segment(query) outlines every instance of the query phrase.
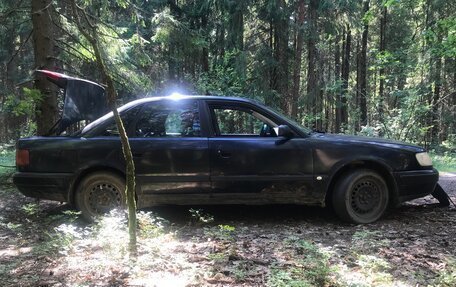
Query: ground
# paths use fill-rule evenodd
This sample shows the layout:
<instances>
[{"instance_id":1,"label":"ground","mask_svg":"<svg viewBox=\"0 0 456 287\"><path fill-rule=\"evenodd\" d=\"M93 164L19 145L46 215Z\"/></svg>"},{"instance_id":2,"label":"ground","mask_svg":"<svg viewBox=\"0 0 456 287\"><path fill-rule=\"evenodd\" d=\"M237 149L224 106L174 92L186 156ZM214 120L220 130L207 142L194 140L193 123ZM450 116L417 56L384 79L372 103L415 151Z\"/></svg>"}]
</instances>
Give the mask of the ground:
<instances>
[{"instance_id":1,"label":"ground","mask_svg":"<svg viewBox=\"0 0 456 287\"><path fill-rule=\"evenodd\" d=\"M122 215L113 214L94 224L84 223L68 205L47 201L37 202L20 194L9 183L0 186L0 283L5 286L456 286L456 207L439 208L431 197L411 201L392 211L376 223L365 225L344 224L326 209L294 206L262 206L252 207L240 206L206 207L165 207L142 211L139 215L139 253L136 260L129 260L127 249L128 238ZM456 203L456 174L445 174L440 183Z\"/></svg>"}]
</instances>

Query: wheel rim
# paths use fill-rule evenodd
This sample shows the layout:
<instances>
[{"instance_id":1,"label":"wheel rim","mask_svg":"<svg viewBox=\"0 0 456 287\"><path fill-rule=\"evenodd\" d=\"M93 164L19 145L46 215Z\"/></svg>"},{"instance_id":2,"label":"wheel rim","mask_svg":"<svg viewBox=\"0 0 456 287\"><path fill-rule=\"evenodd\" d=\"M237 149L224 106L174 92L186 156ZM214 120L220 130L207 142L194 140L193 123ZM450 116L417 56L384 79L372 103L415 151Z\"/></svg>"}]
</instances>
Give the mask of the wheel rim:
<instances>
[{"instance_id":1,"label":"wheel rim","mask_svg":"<svg viewBox=\"0 0 456 287\"><path fill-rule=\"evenodd\" d=\"M121 194L118 188L112 184L108 183L96 183L91 186L88 190L87 198L87 204L90 210L93 214L100 215L104 214L117 207L121 207Z\"/></svg>"},{"instance_id":2,"label":"wheel rim","mask_svg":"<svg viewBox=\"0 0 456 287\"><path fill-rule=\"evenodd\" d=\"M351 190L350 197L350 205L351 209L354 213L360 217L367 218L375 217L381 215L382 212L385 205L385 187L373 178L365 177L355 182Z\"/></svg>"}]
</instances>

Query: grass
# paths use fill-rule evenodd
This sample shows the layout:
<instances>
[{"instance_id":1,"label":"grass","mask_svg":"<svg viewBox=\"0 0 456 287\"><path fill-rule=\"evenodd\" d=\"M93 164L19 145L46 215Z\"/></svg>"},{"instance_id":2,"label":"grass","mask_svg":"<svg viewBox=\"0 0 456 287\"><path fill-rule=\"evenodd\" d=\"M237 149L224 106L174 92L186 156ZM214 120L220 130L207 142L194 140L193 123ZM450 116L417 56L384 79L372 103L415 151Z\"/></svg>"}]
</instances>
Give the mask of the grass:
<instances>
[{"instance_id":1,"label":"grass","mask_svg":"<svg viewBox=\"0 0 456 287\"><path fill-rule=\"evenodd\" d=\"M10 168L15 166L15 151L8 148L8 149L0 145L0 184L1 184L8 181L12 174L15 170L15 168Z\"/></svg>"},{"instance_id":2,"label":"grass","mask_svg":"<svg viewBox=\"0 0 456 287\"><path fill-rule=\"evenodd\" d=\"M198 286L212 284L224 285L301 286L413 286L412 282L402 282L391 273L398 267L381 251L390 250L391 243L385 235L385 231L374 228L354 227L353 233L349 232L346 239L341 238L325 243L314 241L307 232L297 232L295 227L274 232L256 227L249 228L235 222L217 222L212 225L194 226L194 217L189 213L186 223L176 225L152 212L142 212L138 213L139 253L137 260L133 262L128 260L128 234L124 213L112 212L95 223L87 225L79 220L79 214L71 210L59 209L50 213L46 205L27 201L17 206L14 216L7 214L0 218L0 229L11 235L4 247L11 246L20 254L0 259L0 281L10 285L42 286L54 277L46 274L55 271L64 285L87 286L98 284L109 286L136 285ZM417 282L423 282L436 286L455 286L455 261L450 255L446 261L444 257L432 279L425 272L422 279L416 278ZM338 249L332 245L341 245L341 239L346 248Z\"/></svg>"},{"instance_id":3,"label":"grass","mask_svg":"<svg viewBox=\"0 0 456 287\"><path fill-rule=\"evenodd\" d=\"M447 151L439 153L434 151L431 154L431 155L433 162L434 167L441 172L456 172L456 151Z\"/></svg>"},{"instance_id":4,"label":"grass","mask_svg":"<svg viewBox=\"0 0 456 287\"><path fill-rule=\"evenodd\" d=\"M271 267L270 273L267 281L267 285L276 287L287 286L305 287L310 286L335 286L336 284L330 276L332 269L329 260L329 254L313 243L306 240L291 237L285 241L286 250L291 253L294 260L286 265L277 264Z\"/></svg>"},{"instance_id":5,"label":"grass","mask_svg":"<svg viewBox=\"0 0 456 287\"><path fill-rule=\"evenodd\" d=\"M448 259L446 263L444 268L439 273L434 283L436 287L437 286L456 286L456 260L454 259Z\"/></svg>"}]
</instances>

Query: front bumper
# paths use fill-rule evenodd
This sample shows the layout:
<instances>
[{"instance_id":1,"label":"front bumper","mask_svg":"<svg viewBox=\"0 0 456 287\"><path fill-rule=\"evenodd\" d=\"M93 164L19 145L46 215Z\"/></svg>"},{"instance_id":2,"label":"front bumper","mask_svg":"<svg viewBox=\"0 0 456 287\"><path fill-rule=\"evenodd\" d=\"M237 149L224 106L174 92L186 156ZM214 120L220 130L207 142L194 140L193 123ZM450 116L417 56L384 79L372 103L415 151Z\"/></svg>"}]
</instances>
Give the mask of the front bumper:
<instances>
[{"instance_id":1,"label":"front bumper","mask_svg":"<svg viewBox=\"0 0 456 287\"><path fill-rule=\"evenodd\" d=\"M426 170L406 171L393 173L397 184L398 192L398 196L399 202L402 202L425 196L431 194L434 190L439 178L439 172L435 169L430 170Z\"/></svg>"},{"instance_id":2,"label":"front bumper","mask_svg":"<svg viewBox=\"0 0 456 287\"><path fill-rule=\"evenodd\" d=\"M68 195L70 183L73 175L72 173L42 173L22 172L18 172L13 175L13 182L20 192L29 197L59 201L64 202L68 201Z\"/></svg>"}]
</instances>

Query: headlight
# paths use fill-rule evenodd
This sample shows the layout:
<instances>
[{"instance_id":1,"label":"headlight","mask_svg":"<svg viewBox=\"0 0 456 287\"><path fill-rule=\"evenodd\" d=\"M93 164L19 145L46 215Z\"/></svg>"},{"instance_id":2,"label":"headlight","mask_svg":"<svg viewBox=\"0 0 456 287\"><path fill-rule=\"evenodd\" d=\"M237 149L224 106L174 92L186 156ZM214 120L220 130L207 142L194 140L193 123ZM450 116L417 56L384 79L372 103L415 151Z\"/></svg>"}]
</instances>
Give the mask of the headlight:
<instances>
[{"instance_id":1,"label":"headlight","mask_svg":"<svg viewBox=\"0 0 456 287\"><path fill-rule=\"evenodd\" d=\"M421 166L432 166L432 160L427 152L421 152L423 153L418 153L415 155L418 162Z\"/></svg>"}]
</instances>

